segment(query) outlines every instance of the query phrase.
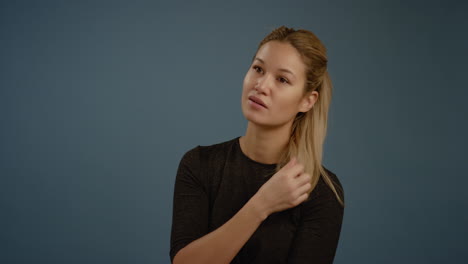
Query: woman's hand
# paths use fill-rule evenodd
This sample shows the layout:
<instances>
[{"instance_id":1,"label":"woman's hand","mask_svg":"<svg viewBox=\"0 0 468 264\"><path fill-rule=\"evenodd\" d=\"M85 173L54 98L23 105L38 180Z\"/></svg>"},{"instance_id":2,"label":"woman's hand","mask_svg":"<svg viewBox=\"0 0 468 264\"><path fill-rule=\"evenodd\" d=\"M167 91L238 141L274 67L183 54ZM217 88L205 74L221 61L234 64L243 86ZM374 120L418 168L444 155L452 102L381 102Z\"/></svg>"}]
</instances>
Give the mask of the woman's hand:
<instances>
[{"instance_id":1,"label":"woman's hand","mask_svg":"<svg viewBox=\"0 0 468 264\"><path fill-rule=\"evenodd\" d=\"M311 177L308 173L304 173L304 165L298 163L296 158L294 156L289 162L269 179L258 191L255 195L260 206L259 207L264 209L267 215L287 209L298 205L307 199L309 191L311 187L310 181Z\"/></svg>"}]
</instances>

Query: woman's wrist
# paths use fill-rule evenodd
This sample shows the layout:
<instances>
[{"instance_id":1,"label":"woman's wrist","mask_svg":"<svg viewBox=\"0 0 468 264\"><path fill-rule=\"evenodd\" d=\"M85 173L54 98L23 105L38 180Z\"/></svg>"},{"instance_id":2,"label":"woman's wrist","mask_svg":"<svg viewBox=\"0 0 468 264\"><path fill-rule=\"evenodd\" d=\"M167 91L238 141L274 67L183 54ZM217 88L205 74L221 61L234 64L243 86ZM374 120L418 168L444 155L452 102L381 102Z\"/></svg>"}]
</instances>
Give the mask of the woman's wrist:
<instances>
[{"instance_id":1,"label":"woman's wrist","mask_svg":"<svg viewBox=\"0 0 468 264\"><path fill-rule=\"evenodd\" d=\"M257 192L248 202L254 213L261 221L264 221L270 214L270 213L267 206L266 206L259 193Z\"/></svg>"}]
</instances>

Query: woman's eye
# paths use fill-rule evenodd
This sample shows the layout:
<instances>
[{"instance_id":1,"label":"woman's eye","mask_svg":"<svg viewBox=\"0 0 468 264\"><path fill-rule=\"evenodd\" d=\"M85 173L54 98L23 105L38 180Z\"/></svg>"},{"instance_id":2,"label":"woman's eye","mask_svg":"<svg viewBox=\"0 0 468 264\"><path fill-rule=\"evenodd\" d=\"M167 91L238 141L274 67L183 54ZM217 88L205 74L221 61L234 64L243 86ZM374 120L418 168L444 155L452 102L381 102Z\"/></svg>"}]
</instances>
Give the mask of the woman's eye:
<instances>
[{"instance_id":1,"label":"woman's eye","mask_svg":"<svg viewBox=\"0 0 468 264\"><path fill-rule=\"evenodd\" d=\"M259 69L261 72L261 68L257 66L253 66L253 69L257 72L259 72Z\"/></svg>"},{"instance_id":2,"label":"woman's eye","mask_svg":"<svg viewBox=\"0 0 468 264\"><path fill-rule=\"evenodd\" d=\"M262 67L256 66L251 67L258 73L261 73L263 70L260 68ZM290 82L286 79L282 77L279 78L279 79L281 83L286 84Z\"/></svg>"}]
</instances>

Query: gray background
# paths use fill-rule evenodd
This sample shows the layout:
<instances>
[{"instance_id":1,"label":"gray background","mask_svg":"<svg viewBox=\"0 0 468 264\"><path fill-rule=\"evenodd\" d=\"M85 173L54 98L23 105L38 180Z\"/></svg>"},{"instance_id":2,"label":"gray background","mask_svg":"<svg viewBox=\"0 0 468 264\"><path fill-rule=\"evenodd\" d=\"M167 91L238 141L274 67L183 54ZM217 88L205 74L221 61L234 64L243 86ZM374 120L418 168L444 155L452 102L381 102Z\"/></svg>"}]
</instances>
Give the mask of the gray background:
<instances>
[{"instance_id":1,"label":"gray background","mask_svg":"<svg viewBox=\"0 0 468 264\"><path fill-rule=\"evenodd\" d=\"M281 25L311 30L318 35L329 49L329 69L334 85L334 91L323 163L338 175L345 189L347 206L335 263L466 263L468 208L466 147L468 130L466 72L468 37L467 5L460 1L370 1L253 1L164 3L155 1L63 1L3 1L0 5L0 125L0 252L0 263L169 263L169 246L174 178L180 159L186 151L198 145L211 145L243 135L247 126L240 107L242 81L258 43L272 29Z\"/></svg>"}]
</instances>

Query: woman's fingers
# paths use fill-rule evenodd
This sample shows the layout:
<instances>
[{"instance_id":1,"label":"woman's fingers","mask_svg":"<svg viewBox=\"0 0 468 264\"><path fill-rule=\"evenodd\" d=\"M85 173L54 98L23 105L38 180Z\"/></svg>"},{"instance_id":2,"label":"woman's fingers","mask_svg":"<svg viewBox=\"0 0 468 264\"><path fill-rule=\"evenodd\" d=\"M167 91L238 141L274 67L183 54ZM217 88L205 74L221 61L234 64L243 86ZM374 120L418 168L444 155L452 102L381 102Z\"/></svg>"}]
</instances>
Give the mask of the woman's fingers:
<instances>
[{"instance_id":1,"label":"woman's fingers","mask_svg":"<svg viewBox=\"0 0 468 264\"><path fill-rule=\"evenodd\" d=\"M310 174L306 173L302 173L302 174L297 177L296 176L296 181L299 187L300 186L301 186L309 182L311 182L311 178Z\"/></svg>"},{"instance_id":2,"label":"woman's fingers","mask_svg":"<svg viewBox=\"0 0 468 264\"><path fill-rule=\"evenodd\" d=\"M311 178L310 174L304 172L305 166L297 161L297 157L292 157L290 161L277 173L262 186L259 191L260 193L259 197L263 197L262 199L271 212L281 211L291 207L296 206L308 198L311 187Z\"/></svg>"},{"instance_id":3,"label":"woman's fingers","mask_svg":"<svg viewBox=\"0 0 468 264\"><path fill-rule=\"evenodd\" d=\"M308 193L305 193L301 195L292 203L297 206L298 205L307 199L309 195Z\"/></svg>"},{"instance_id":4,"label":"woman's fingers","mask_svg":"<svg viewBox=\"0 0 468 264\"><path fill-rule=\"evenodd\" d=\"M301 164L301 163L297 163L292 166L288 168L287 167L286 174L291 175L292 175L293 178L295 178L299 175L304 171L304 165Z\"/></svg>"},{"instance_id":5,"label":"woman's fingers","mask_svg":"<svg viewBox=\"0 0 468 264\"><path fill-rule=\"evenodd\" d=\"M292 157L290 160L284 167L287 169L292 167L296 164L297 160L295 157Z\"/></svg>"},{"instance_id":6,"label":"woman's fingers","mask_svg":"<svg viewBox=\"0 0 468 264\"><path fill-rule=\"evenodd\" d=\"M307 182L309 183L304 184L297 189L296 192L297 195L301 195L310 191L311 187L311 183Z\"/></svg>"}]
</instances>

